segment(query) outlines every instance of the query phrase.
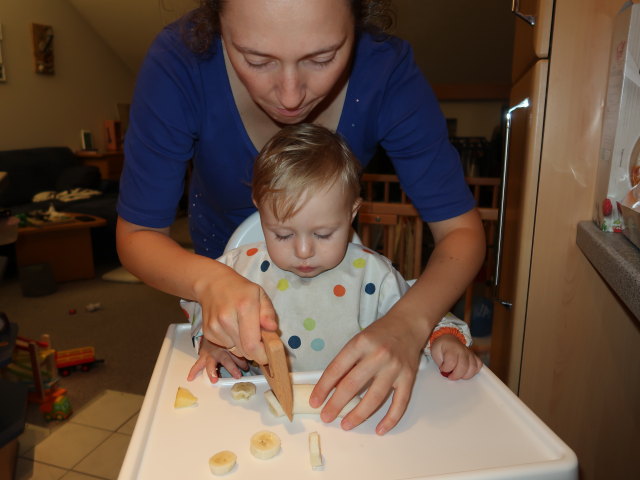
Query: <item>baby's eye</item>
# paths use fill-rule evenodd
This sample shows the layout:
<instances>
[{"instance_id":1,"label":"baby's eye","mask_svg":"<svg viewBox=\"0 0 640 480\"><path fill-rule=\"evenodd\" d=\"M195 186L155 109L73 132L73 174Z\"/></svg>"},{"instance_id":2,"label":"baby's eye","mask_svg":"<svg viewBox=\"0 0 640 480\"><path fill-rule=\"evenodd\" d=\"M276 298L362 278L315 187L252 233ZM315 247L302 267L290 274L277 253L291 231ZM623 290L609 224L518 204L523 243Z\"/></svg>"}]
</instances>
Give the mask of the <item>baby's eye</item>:
<instances>
[{"instance_id":1,"label":"baby's eye","mask_svg":"<svg viewBox=\"0 0 640 480\"><path fill-rule=\"evenodd\" d=\"M324 234L315 233L316 238L324 240L329 239L332 235L332 233Z\"/></svg>"},{"instance_id":2,"label":"baby's eye","mask_svg":"<svg viewBox=\"0 0 640 480\"><path fill-rule=\"evenodd\" d=\"M276 239L280 241L282 241L286 240L292 236L292 234L283 235L275 234Z\"/></svg>"}]
</instances>

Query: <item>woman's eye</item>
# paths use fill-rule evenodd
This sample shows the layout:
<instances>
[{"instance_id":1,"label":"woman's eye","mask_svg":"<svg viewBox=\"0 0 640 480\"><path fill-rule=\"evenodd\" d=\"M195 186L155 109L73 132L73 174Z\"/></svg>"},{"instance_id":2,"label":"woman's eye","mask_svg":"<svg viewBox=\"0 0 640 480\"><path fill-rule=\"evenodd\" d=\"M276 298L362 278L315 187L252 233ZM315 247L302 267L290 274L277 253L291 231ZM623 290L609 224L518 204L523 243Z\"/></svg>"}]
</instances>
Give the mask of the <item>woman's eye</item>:
<instances>
[{"instance_id":1,"label":"woman's eye","mask_svg":"<svg viewBox=\"0 0 640 480\"><path fill-rule=\"evenodd\" d=\"M259 69L267 67L271 62L267 60L254 60L246 58L245 59L246 63L252 68Z\"/></svg>"},{"instance_id":2,"label":"woman's eye","mask_svg":"<svg viewBox=\"0 0 640 480\"><path fill-rule=\"evenodd\" d=\"M311 59L312 64L319 67L325 67L332 63L334 61L335 57L336 56L333 56L328 58L324 57L317 58Z\"/></svg>"}]
</instances>

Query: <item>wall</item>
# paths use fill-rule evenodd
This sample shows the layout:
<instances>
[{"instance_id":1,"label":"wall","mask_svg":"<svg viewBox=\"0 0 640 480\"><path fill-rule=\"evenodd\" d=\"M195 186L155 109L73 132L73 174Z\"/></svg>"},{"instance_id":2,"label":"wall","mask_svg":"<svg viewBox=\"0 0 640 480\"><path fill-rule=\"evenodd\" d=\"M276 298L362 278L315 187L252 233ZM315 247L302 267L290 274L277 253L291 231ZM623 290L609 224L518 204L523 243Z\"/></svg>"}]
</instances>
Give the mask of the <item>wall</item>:
<instances>
[{"instance_id":1,"label":"wall","mask_svg":"<svg viewBox=\"0 0 640 480\"><path fill-rule=\"evenodd\" d=\"M117 103L130 103L135 75L105 44L66 0L2 0L0 4L0 23L3 29L3 55L7 81L0 84L0 150L45 146L68 146L74 150L80 149L80 129L93 131L95 144L100 150L104 148L102 125L103 120L117 118ZM53 26L54 42L55 74L51 76L35 74L31 40L31 23L47 24Z\"/></svg>"}]
</instances>

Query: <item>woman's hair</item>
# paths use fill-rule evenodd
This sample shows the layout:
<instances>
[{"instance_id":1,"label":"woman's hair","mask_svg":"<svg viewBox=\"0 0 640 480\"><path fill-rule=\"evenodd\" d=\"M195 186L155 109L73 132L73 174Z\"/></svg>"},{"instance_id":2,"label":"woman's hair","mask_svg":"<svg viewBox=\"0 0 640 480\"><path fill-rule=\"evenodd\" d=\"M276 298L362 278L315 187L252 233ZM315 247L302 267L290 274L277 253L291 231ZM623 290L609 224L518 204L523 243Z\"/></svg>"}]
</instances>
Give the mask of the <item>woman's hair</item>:
<instances>
[{"instance_id":1,"label":"woman's hair","mask_svg":"<svg viewBox=\"0 0 640 480\"><path fill-rule=\"evenodd\" d=\"M187 16L183 25L183 40L190 50L197 54L204 55L209 53L215 37L220 32L220 15L228 0L200 0L200 6ZM388 31L394 23L394 18L391 0L344 0L349 1L355 22L356 30L363 30L378 34Z\"/></svg>"},{"instance_id":2,"label":"woman's hair","mask_svg":"<svg viewBox=\"0 0 640 480\"><path fill-rule=\"evenodd\" d=\"M313 194L337 184L347 195L350 205L360 196L360 181L361 165L340 135L318 125L305 123L284 127L262 148L254 164L252 187L253 200L259 208L268 204L278 221L286 220L294 215Z\"/></svg>"}]
</instances>

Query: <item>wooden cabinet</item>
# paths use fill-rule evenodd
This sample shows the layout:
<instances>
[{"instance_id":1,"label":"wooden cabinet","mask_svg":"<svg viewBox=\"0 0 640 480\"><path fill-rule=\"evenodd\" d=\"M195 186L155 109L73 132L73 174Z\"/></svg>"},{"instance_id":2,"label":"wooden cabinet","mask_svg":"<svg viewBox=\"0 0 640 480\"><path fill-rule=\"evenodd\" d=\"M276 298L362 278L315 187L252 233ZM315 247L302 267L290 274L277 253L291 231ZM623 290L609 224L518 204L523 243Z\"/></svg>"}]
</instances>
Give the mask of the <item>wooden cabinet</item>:
<instances>
[{"instance_id":1,"label":"wooden cabinet","mask_svg":"<svg viewBox=\"0 0 640 480\"><path fill-rule=\"evenodd\" d=\"M507 258L507 262L520 262L525 271L524 293L519 306L522 316L522 337L514 339L522 353L510 356L510 385L525 403L573 449L579 458L581 480L631 478L640 468L639 443L640 403L640 333L639 322L599 275L576 244L577 225L591 218L605 98L613 20L623 2L607 0L557 0L555 4L542 132L533 198L525 198L527 190L514 183L513 190L522 192L520 198L534 213L528 221L526 238L519 240L532 245L525 258Z\"/></svg>"},{"instance_id":2,"label":"wooden cabinet","mask_svg":"<svg viewBox=\"0 0 640 480\"><path fill-rule=\"evenodd\" d=\"M103 179L115 180L119 180L123 165L124 159L124 153L121 151L108 152L102 153L89 153L80 151L75 154L81 158L84 164L98 167Z\"/></svg>"},{"instance_id":3,"label":"wooden cabinet","mask_svg":"<svg viewBox=\"0 0 640 480\"><path fill-rule=\"evenodd\" d=\"M516 82L535 64L537 60L549 58L554 0L515 0L513 4L516 15L514 33L514 48L512 62L512 83Z\"/></svg>"}]
</instances>

